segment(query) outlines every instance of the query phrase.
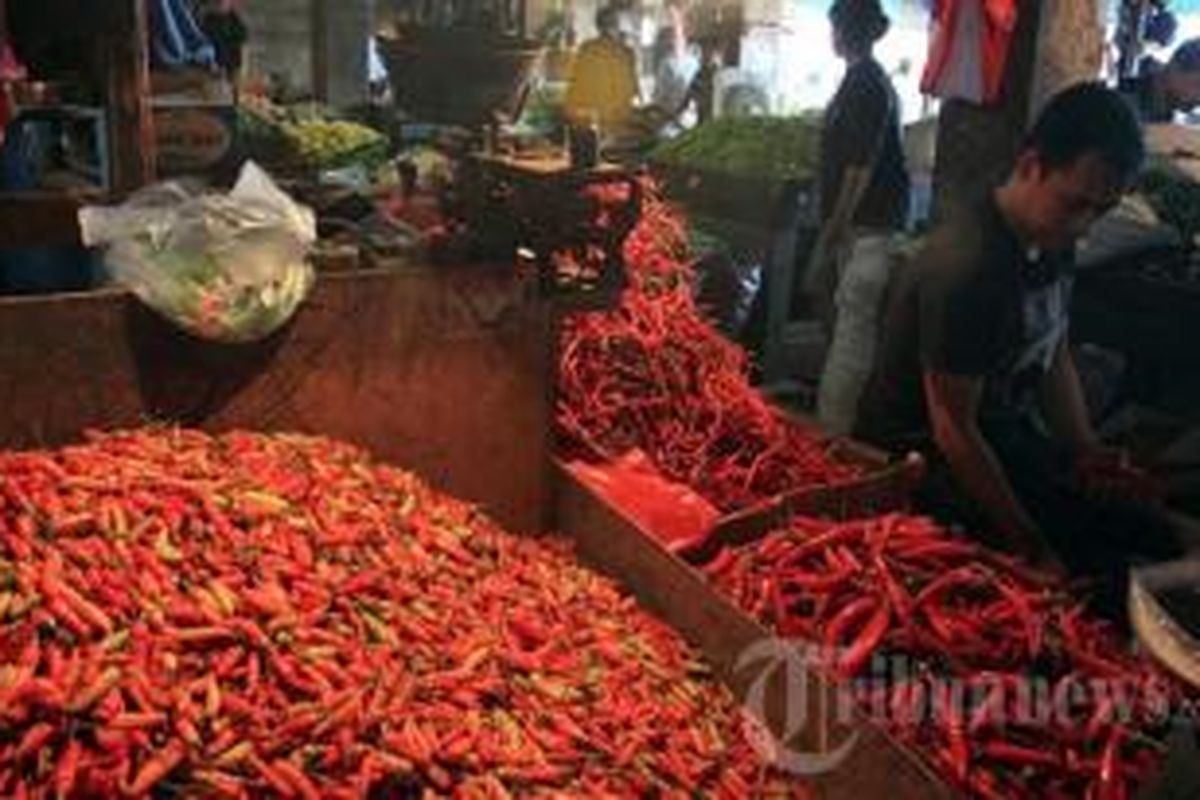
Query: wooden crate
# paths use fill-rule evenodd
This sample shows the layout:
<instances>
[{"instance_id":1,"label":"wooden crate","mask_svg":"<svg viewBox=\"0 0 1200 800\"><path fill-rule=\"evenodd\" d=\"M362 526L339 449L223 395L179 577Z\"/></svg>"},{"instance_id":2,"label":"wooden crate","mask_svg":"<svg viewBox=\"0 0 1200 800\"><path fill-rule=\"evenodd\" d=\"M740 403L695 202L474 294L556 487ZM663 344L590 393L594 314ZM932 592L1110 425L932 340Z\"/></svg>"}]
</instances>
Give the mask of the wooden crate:
<instances>
[{"instance_id":1,"label":"wooden crate","mask_svg":"<svg viewBox=\"0 0 1200 800\"><path fill-rule=\"evenodd\" d=\"M164 421L211 430L241 428L323 434L363 446L380 459L410 467L441 489L480 504L511 530L541 530L547 523L551 344L550 310L529 282L515 278L508 268L463 266L439 270L360 271L319 277L313 293L288 327L262 342L242 345L212 344L183 334L122 291L0 299L0 395L4 400L0 439L3 447L58 445L77 440L83 429L139 426L149 421Z\"/></svg>"},{"instance_id":2,"label":"wooden crate","mask_svg":"<svg viewBox=\"0 0 1200 800\"><path fill-rule=\"evenodd\" d=\"M595 496L561 464L557 472L556 517L558 528L573 540L581 560L622 583L645 607L662 618L701 651L736 698L744 700L761 691L757 708L750 709L771 732L795 734L789 743L821 757L845 748L843 757L827 771L801 778L827 800L886 797L896 800L929 800L954 797L953 792L914 754L856 714L835 712L841 707L837 686L814 670L785 674L798 665L792 661L765 675L762 663L747 663L747 656L777 654L778 638L716 591L701 573L676 556L611 505Z\"/></svg>"}]
</instances>

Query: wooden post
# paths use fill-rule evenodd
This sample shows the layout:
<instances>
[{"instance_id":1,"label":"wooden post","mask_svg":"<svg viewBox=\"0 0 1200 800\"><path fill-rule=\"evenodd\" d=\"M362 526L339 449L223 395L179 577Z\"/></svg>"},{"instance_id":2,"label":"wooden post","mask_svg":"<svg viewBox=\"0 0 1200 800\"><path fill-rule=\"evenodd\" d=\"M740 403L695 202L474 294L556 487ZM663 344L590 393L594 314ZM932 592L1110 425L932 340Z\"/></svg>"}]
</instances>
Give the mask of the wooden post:
<instances>
[{"instance_id":1,"label":"wooden post","mask_svg":"<svg viewBox=\"0 0 1200 800\"><path fill-rule=\"evenodd\" d=\"M152 120L148 44L148 27L145 0L119 0L123 17L121 32L104 34L101 43L106 74L107 100L107 126L112 156L112 190L117 193L128 193L155 180L156 146Z\"/></svg>"},{"instance_id":2,"label":"wooden post","mask_svg":"<svg viewBox=\"0 0 1200 800\"><path fill-rule=\"evenodd\" d=\"M327 42L329 23L328 4L323 0L311 0L310 8L312 60L312 85L314 97L321 102L328 102L330 94L330 75L329 48Z\"/></svg>"},{"instance_id":3,"label":"wooden post","mask_svg":"<svg viewBox=\"0 0 1200 800\"><path fill-rule=\"evenodd\" d=\"M368 96L367 59L368 42L372 32L373 3L369 0L312 0L313 84L315 97L323 103L340 107L357 105L366 101Z\"/></svg>"}]
</instances>

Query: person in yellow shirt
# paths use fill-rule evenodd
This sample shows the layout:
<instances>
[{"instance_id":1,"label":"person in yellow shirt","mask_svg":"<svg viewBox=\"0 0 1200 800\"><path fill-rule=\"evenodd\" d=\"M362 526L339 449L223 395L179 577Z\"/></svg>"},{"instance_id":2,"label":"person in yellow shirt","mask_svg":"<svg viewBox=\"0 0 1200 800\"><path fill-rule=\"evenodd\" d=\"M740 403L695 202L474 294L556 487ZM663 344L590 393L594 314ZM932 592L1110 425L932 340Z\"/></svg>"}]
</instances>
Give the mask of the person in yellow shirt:
<instances>
[{"instance_id":1,"label":"person in yellow shirt","mask_svg":"<svg viewBox=\"0 0 1200 800\"><path fill-rule=\"evenodd\" d=\"M592 123L592 114L606 134L619 130L627 124L640 95L635 55L632 49L622 41L617 9L606 5L596 13L596 25L600 35L581 46L573 62L564 103L566 114L572 125L586 125Z\"/></svg>"}]
</instances>

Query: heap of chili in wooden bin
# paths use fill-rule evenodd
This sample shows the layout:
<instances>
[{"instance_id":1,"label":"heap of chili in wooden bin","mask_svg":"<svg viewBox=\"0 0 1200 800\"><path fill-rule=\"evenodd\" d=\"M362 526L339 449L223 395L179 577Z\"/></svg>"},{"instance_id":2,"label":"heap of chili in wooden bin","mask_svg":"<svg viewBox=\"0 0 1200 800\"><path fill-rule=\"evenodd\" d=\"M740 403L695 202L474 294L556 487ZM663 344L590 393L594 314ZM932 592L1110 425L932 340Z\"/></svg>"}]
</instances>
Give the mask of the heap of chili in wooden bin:
<instances>
[{"instance_id":1,"label":"heap of chili in wooden bin","mask_svg":"<svg viewBox=\"0 0 1200 800\"><path fill-rule=\"evenodd\" d=\"M750 383L747 356L706 321L691 294L693 276L684 219L647 184L643 196L643 216L623 248L631 283L614 310L573 315L564 321L559 378L558 434L565 454L598 453L612 459L634 449L644 452L665 476L689 486L723 511L741 510L786 491L861 478L859 467L831 455L826 437L783 419Z\"/></svg>"},{"instance_id":2,"label":"heap of chili in wooden bin","mask_svg":"<svg viewBox=\"0 0 1200 800\"><path fill-rule=\"evenodd\" d=\"M410 474L374 463L354 448L323 439L235 433L214 437L186 430L154 429L92 436L88 443L55 451L0 453L0 796L20 798L149 796L339 798L605 796L717 797L788 796L805 790L768 772L747 743L734 701L672 631L646 614L610 582L576 565L563 541L510 536L467 505L435 493Z\"/></svg>"},{"instance_id":3,"label":"heap of chili in wooden bin","mask_svg":"<svg viewBox=\"0 0 1200 800\"><path fill-rule=\"evenodd\" d=\"M1111 626L1088 616L1079 600L1053 580L1022 567L1018 562L957 537L927 518L896 514L841 523L799 516L755 543L723 551L704 568L721 592L781 635L819 645L813 662L844 682L864 713L925 755L944 775L970 795L982 798L1093 798L1103 800L1125 798L1157 773L1172 715L1186 699L1183 687L1146 659L1131 655Z\"/></svg>"},{"instance_id":4,"label":"heap of chili in wooden bin","mask_svg":"<svg viewBox=\"0 0 1200 800\"><path fill-rule=\"evenodd\" d=\"M845 523L799 517L754 544L724 551L705 568L720 589L754 617L816 652L816 665L844 683L864 712L925 756L944 776L968 795L983 798L1124 798L1154 773L1163 754L1166 728L1184 690L1143 658L1132 656L1117 632L1087 614L1075 591L918 517L891 515ZM566 322L560 364L558 430L564 453L581 450L612 459L631 449L641 450L669 477L687 485L726 512L759 505L781 493L856 479L856 467L834 460L820 437L783 422L748 383L746 357L704 320L692 297L692 272L684 219L646 186L645 216L624 249L632 282L615 311L577 315Z\"/></svg>"}]
</instances>

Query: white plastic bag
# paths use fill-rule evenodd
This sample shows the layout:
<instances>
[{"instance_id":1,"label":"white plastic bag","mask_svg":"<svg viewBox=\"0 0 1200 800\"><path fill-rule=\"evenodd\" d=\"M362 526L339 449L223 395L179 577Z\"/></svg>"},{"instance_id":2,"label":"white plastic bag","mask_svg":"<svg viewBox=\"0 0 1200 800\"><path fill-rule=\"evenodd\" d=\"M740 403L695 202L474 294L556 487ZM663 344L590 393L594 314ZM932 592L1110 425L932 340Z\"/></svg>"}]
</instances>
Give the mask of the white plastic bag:
<instances>
[{"instance_id":1,"label":"white plastic bag","mask_svg":"<svg viewBox=\"0 0 1200 800\"><path fill-rule=\"evenodd\" d=\"M175 182L145 188L119 207L86 207L79 212L84 245L105 247L105 264L114 280L136 294L143 302L184 329L201 338L229 343L253 341L270 335L290 319L311 290L315 275L306 257L317 236L314 212L290 199L256 164L247 163L231 193L195 193Z\"/></svg>"}]
</instances>

